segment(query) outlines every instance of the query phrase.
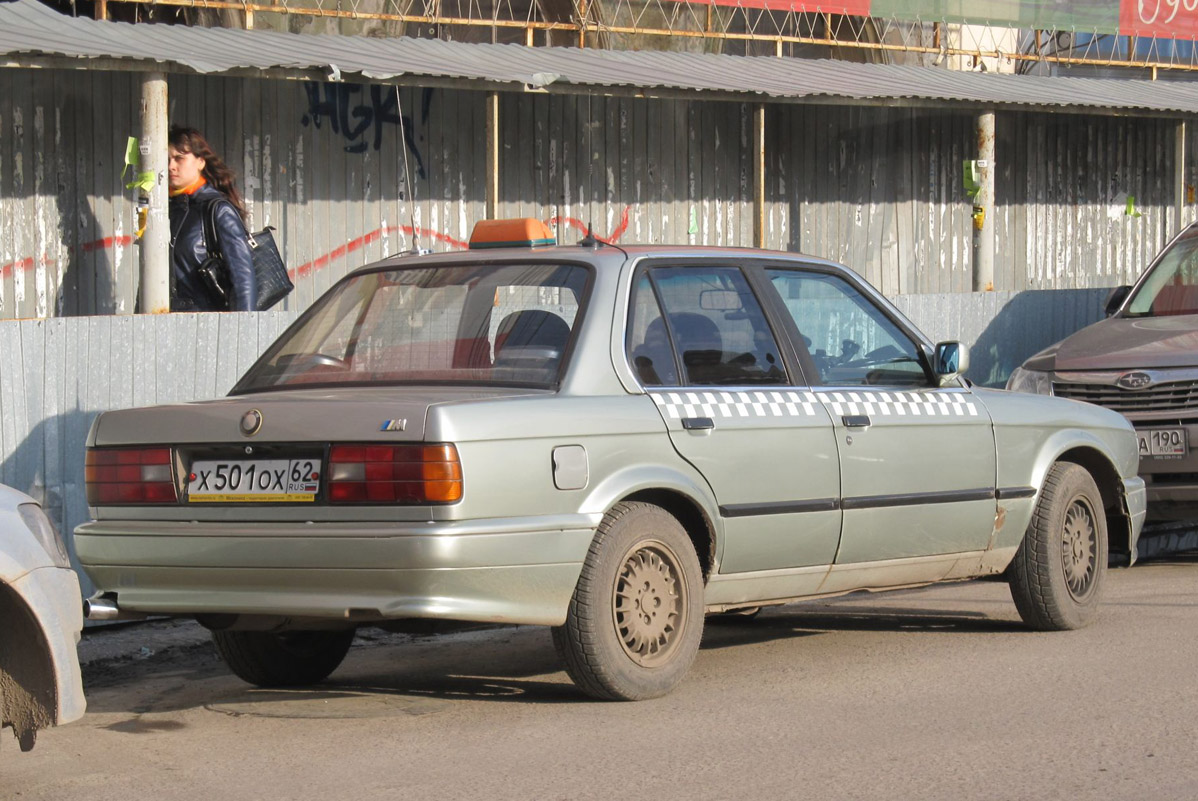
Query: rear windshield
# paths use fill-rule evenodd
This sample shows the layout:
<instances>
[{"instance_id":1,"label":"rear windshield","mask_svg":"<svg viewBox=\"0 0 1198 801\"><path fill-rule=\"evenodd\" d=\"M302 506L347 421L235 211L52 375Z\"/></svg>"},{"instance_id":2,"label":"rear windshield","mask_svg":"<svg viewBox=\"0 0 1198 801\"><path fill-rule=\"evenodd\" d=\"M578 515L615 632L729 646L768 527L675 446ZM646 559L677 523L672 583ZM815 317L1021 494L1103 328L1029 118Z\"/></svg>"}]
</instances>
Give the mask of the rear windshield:
<instances>
[{"instance_id":1,"label":"rear windshield","mask_svg":"<svg viewBox=\"0 0 1198 801\"><path fill-rule=\"evenodd\" d=\"M379 271L351 277L334 288L274 344L233 389L233 394L280 388L319 385L384 383L462 383L550 387L557 384L585 298L588 270L581 266L556 264L493 264Z\"/></svg>"},{"instance_id":2,"label":"rear windshield","mask_svg":"<svg viewBox=\"0 0 1198 801\"><path fill-rule=\"evenodd\" d=\"M1190 229L1174 242L1172 246L1165 252L1129 302L1125 315L1138 317L1198 314L1198 229Z\"/></svg>"}]
</instances>

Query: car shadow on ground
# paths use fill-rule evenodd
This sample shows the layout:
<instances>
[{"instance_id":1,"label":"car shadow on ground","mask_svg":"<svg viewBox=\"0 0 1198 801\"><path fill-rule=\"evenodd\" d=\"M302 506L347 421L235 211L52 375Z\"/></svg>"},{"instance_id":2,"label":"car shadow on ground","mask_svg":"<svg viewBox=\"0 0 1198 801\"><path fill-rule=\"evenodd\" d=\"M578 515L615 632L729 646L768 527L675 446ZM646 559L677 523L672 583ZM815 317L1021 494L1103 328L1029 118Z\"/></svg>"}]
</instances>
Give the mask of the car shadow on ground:
<instances>
[{"instance_id":1,"label":"car shadow on ground","mask_svg":"<svg viewBox=\"0 0 1198 801\"><path fill-rule=\"evenodd\" d=\"M399 635L373 630L362 631L344 664L324 683L300 688L262 689L250 687L229 673L210 643L188 645L121 665L84 669L91 713L130 713L135 717L108 725L110 730L133 734L150 733L177 725L145 717L200 708L225 714L285 718L342 718L429 714L454 701L492 701L543 704L591 702L565 675L546 628L520 626L474 631L461 635L425 636ZM703 651L808 637L837 631L999 633L1026 630L1017 622L991 617L981 612L956 612L895 605L805 606L801 604L768 608L755 617L708 618L701 647Z\"/></svg>"},{"instance_id":2,"label":"car shadow on ground","mask_svg":"<svg viewBox=\"0 0 1198 801\"><path fill-rule=\"evenodd\" d=\"M800 606L786 606L767 608L754 617L709 617L701 646L704 650L801 637L836 631L906 631L964 633L1003 633L1026 630L1019 622L994 618L979 612L954 612L913 607L900 609L892 605L874 607L855 605L839 609L805 609Z\"/></svg>"}]
</instances>

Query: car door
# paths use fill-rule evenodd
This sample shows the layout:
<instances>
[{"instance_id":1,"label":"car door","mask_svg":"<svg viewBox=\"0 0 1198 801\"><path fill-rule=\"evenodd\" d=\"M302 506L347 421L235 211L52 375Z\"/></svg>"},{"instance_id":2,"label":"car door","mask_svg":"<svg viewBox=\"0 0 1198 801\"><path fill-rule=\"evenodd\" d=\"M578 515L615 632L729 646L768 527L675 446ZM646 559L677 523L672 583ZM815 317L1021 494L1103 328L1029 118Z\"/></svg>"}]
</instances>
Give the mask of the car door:
<instances>
[{"instance_id":1,"label":"car door","mask_svg":"<svg viewBox=\"0 0 1198 801\"><path fill-rule=\"evenodd\" d=\"M662 415L676 451L706 477L718 502L724 530L719 572L731 573L831 564L840 535L839 470L832 422L826 409L804 383L797 365L787 363L760 304L741 269L728 263L658 264L650 262L641 266L634 281L627 338L628 360Z\"/></svg>"},{"instance_id":2,"label":"car door","mask_svg":"<svg viewBox=\"0 0 1198 801\"><path fill-rule=\"evenodd\" d=\"M809 353L815 373L816 395L827 410L834 425L840 457L843 527L836 563L851 563L985 550L991 541L995 522L995 449L992 424L986 409L965 386L938 387L927 368L926 348L861 285L836 269L769 267L764 272L802 339L798 346Z\"/></svg>"}]
</instances>

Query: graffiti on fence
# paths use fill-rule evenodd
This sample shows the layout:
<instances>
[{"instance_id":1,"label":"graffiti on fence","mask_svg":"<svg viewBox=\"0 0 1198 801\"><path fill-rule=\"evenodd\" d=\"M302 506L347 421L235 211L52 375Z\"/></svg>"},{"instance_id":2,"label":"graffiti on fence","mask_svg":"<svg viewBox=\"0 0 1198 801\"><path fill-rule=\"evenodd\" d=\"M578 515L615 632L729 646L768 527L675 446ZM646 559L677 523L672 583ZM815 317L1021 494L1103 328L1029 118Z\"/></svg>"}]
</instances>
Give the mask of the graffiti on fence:
<instances>
[{"instance_id":1,"label":"graffiti on fence","mask_svg":"<svg viewBox=\"0 0 1198 801\"><path fill-rule=\"evenodd\" d=\"M415 239L424 238L451 248L466 249L469 243L433 229L406 225L389 225L377 228L289 271L293 279L298 279L325 268L331 263L365 247L392 233L402 233ZM40 259L27 257L0 266L0 280L7 278L14 273L30 270L36 265L52 265L56 262L43 255ZM86 253L118 246L130 246L134 239L129 236L114 236L96 240L79 245L77 249ZM619 223L607 236L595 235L600 241L610 243L618 242L628 229L630 206L624 206ZM575 217L554 216L547 221L550 226L566 226L585 233L590 227Z\"/></svg>"},{"instance_id":2,"label":"graffiti on fence","mask_svg":"<svg viewBox=\"0 0 1198 801\"><path fill-rule=\"evenodd\" d=\"M401 232L416 239L423 237L452 248L463 249L468 248L468 242L457 239L449 235L432 229L405 225L390 225L378 228L362 236L356 238L290 271L293 279L298 279L324 268L333 262L365 247L392 233ZM601 242L616 243L628 229L630 206L625 206L621 214L621 221L613 231L606 236L595 235ZM564 225L585 233L589 227L576 218L561 216L553 216L547 221L550 226Z\"/></svg>"},{"instance_id":3,"label":"graffiti on fence","mask_svg":"<svg viewBox=\"0 0 1198 801\"><path fill-rule=\"evenodd\" d=\"M621 215L621 220L615 229L606 236L594 235L599 241L607 243L615 243L626 233L629 223L630 206L625 206ZM548 221L549 226L566 225L584 233L590 232L590 226L575 217L553 216Z\"/></svg>"},{"instance_id":4,"label":"graffiti on fence","mask_svg":"<svg viewBox=\"0 0 1198 801\"><path fill-rule=\"evenodd\" d=\"M25 257L6 264L0 265L0 280L8 278L18 272L26 272L36 266L54 266L58 261L49 258L44 254L40 257ZM117 247L127 247L133 243L133 236L113 236L87 242L77 246L77 250L86 253Z\"/></svg>"},{"instance_id":5,"label":"graffiti on fence","mask_svg":"<svg viewBox=\"0 0 1198 801\"><path fill-rule=\"evenodd\" d=\"M402 114L396 88L374 84L366 86L356 84L305 82L304 88L308 102L308 110L301 118L301 124L319 129L327 122L332 132L343 137L347 143L343 149L348 153L362 154L370 148L376 151L380 149L385 128L389 125L400 125L405 144L415 160L417 178L426 178L426 172L422 154L417 144L411 115ZM426 120L432 91L425 89L422 109Z\"/></svg>"}]
</instances>

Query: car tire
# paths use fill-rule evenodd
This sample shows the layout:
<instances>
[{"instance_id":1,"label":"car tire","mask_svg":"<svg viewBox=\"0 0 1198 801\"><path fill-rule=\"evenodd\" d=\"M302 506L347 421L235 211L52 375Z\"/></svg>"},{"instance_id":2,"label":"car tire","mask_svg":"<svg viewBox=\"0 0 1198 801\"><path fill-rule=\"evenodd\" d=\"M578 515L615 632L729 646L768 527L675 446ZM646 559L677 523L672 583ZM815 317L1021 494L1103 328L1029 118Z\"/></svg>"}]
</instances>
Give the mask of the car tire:
<instances>
[{"instance_id":1,"label":"car tire","mask_svg":"<svg viewBox=\"0 0 1198 801\"><path fill-rule=\"evenodd\" d=\"M605 700L642 700L666 695L683 678L697 654L704 623L703 576L693 544L679 521L658 506L636 502L617 504L603 519L593 540L569 606L566 623L553 629L553 642L571 679L586 695Z\"/></svg>"},{"instance_id":2,"label":"car tire","mask_svg":"<svg viewBox=\"0 0 1198 801\"><path fill-rule=\"evenodd\" d=\"M248 683L262 687L282 687L315 684L327 678L343 661L354 638L354 629L332 631L299 631L282 633L250 631L213 631L212 636L218 652L233 673Z\"/></svg>"},{"instance_id":3,"label":"car tire","mask_svg":"<svg viewBox=\"0 0 1198 801\"><path fill-rule=\"evenodd\" d=\"M1106 575L1108 556L1107 528L1101 495L1090 473L1077 464L1057 463L1049 471L1032 519L1010 567L1008 579L1013 599L1023 621L1031 628L1042 631L1071 630L1086 626L1096 613Z\"/></svg>"}]
</instances>

